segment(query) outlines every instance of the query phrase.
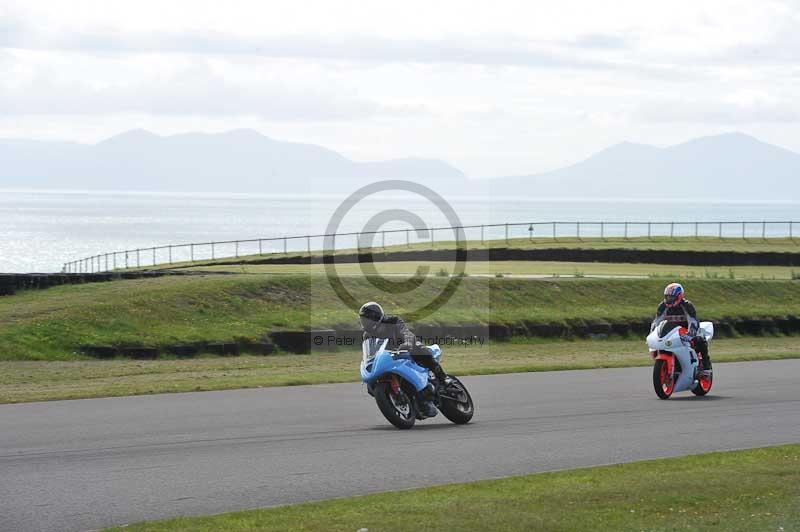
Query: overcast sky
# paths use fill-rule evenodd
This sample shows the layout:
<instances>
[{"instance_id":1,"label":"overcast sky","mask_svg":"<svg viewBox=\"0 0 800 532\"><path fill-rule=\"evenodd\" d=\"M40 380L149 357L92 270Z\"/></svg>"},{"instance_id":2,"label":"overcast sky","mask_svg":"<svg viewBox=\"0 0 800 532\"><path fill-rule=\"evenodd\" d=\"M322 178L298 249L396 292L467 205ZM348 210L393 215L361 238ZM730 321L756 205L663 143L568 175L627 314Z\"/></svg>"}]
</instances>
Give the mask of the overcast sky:
<instances>
[{"instance_id":1,"label":"overcast sky","mask_svg":"<svg viewBox=\"0 0 800 532\"><path fill-rule=\"evenodd\" d=\"M442 158L475 177L543 172L579 160L604 147L624 140L661 145L673 144L704 135L738 130L800 152L800 2L762 1L613 2L577 1L388 2L304 1L235 2L167 1L0 1L0 136L94 142L131 128L144 128L160 134L252 128L273 138L322 144L358 161L413 156Z\"/></svg>"}]
</instances>

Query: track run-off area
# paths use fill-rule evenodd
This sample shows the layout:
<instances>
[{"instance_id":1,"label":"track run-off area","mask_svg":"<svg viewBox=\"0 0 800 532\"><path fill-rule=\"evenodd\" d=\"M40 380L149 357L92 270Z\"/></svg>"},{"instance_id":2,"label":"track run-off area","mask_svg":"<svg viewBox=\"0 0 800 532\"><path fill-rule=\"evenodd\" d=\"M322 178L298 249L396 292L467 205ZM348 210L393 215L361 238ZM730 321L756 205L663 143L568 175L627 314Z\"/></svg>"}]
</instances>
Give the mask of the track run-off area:
<instances>
[{"instance_id":1,"label":"track run-off area","mask_svg":"<svg viewBox=\"0 0 800 532\"><path fill-rule=\"evenodd\" d=\"M654 396L650 367L511 374L463 378L476 403L476 416L468 426L454 426L441 416L421 422L411 431L397 431L385 421L361 385L354 383L0 405L0 531L84 531L113 525L185 515L197 515L433 485L670 456L800 442L800 359L716 364L714 389L703 399L684 392L665 402Z\"/></svg>"}]
</instances>

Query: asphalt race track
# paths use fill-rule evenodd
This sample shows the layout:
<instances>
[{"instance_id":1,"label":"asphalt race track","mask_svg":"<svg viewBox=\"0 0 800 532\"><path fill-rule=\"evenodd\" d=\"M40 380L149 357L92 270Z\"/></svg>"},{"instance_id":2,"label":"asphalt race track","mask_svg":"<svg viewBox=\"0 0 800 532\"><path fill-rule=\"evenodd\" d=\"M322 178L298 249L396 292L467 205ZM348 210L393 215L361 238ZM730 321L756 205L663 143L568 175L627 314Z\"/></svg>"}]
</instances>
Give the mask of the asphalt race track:
<instances>
[{"instance_id":1,"label":"asphalt race track","mask_svg":"<svg viewBox=\"0 0 800 532\"><path fill-rule=\"evenodd\" d=\"M387 424L359 384L329 385L0 405L0 531L90 530L104 526L190 514L204 514L397 489L700 452L800 442L800 360L717 364L714 390L704 399L683 392L667 402L657 399L652 389L650 367L504 375L464 378L478 407L473 423L456 427L439 416L403 433Z\"/></svg>"}]
</instances>

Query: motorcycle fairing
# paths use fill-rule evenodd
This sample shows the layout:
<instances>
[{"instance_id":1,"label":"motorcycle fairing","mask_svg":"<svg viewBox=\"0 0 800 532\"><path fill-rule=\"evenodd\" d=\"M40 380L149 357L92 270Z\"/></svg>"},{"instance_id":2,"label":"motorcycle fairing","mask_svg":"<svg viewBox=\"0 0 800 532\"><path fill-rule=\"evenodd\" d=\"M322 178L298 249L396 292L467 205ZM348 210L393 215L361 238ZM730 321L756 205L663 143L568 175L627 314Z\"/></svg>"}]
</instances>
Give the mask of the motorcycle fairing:
<instances>
[{"instance_id":1,"label":"motorcycle fairing","mask_svg":"<svg viewBox=\"0 0 800 532\"><path fill-rule=\"evenodd\" d=\"M416 391L420 391L428 385L429 375L428 370L416 364L408 353L401 353L394 355L386 349L389 340L377 339L368 339L363 342L362 347L363 356L360 369L361 379L371 389L379 378L390 373L396 374L413 385ZM436 361L441 358L441 350L438 345L429 346Z\"/></svg>"},{"instance_id":2,"label":"motorcycle fairing","mask_svg":"<svg viewBox=\"0 0 800 532\"><path fill-rule=\"evenodd\" d=\"M681 339L681 327L676 327L666 332L662 338L658 334L664 329L660 326L655 328L647 337L647 343L650 350L657 353L656 358L670 358L670 354L678 360L682 371L675 382L674 393L691 389L694 385L695 370L698 365L698 357L692 348ZM674 377L674 361L667 360L667 363ZM711 335L713 335L713 325L711 325ZM707 325L711 322L702 322Z\"/></svg>"}]
</instances>

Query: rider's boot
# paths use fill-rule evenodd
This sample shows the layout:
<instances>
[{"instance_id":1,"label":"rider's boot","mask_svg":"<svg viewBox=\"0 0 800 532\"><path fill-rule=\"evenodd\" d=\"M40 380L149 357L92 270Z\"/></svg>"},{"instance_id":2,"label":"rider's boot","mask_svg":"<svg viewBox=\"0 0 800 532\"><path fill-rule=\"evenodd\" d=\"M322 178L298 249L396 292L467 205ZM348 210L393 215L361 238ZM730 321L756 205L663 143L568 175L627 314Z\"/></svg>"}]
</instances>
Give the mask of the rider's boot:
<instances>
[{"instance_id":1,"label":"rider's boot","mask_svg":"<svg viewBox=\"0 0 800 532\"><path fill-rule=\"evenodd\" d=\"M696 337L694 340L694 344L695 348L701 356L701 369L704 371L710 371L712 368L708 345L708 342L704 338L700 337Z\"/></svg>"},{"instance_id":2,"label":"rider's boot","mask_svg":"<svg viewBox=\"0 0 800 532\"><path fill-rule=\"evenodd\" d=\"M436 362L435 361L432 370L431 370L434 374L436 378L438 384L441 386L448 384L450 380L446 373L444 371L441 365Z\"/></svg>"},{"instance_id":3,"label":"rider's boot","mask_svg":"<svg viewBox=\"0 0 800 532\"><path fill-rule=\"evenodd\" d=\"M433 402L434 394L434 386L429 382L426 387L421 390L418 394L418 398L417 402L419 406L421 414L425 417L433 417L437 415L438 411Z\"/></svg>"}]
</instances>

